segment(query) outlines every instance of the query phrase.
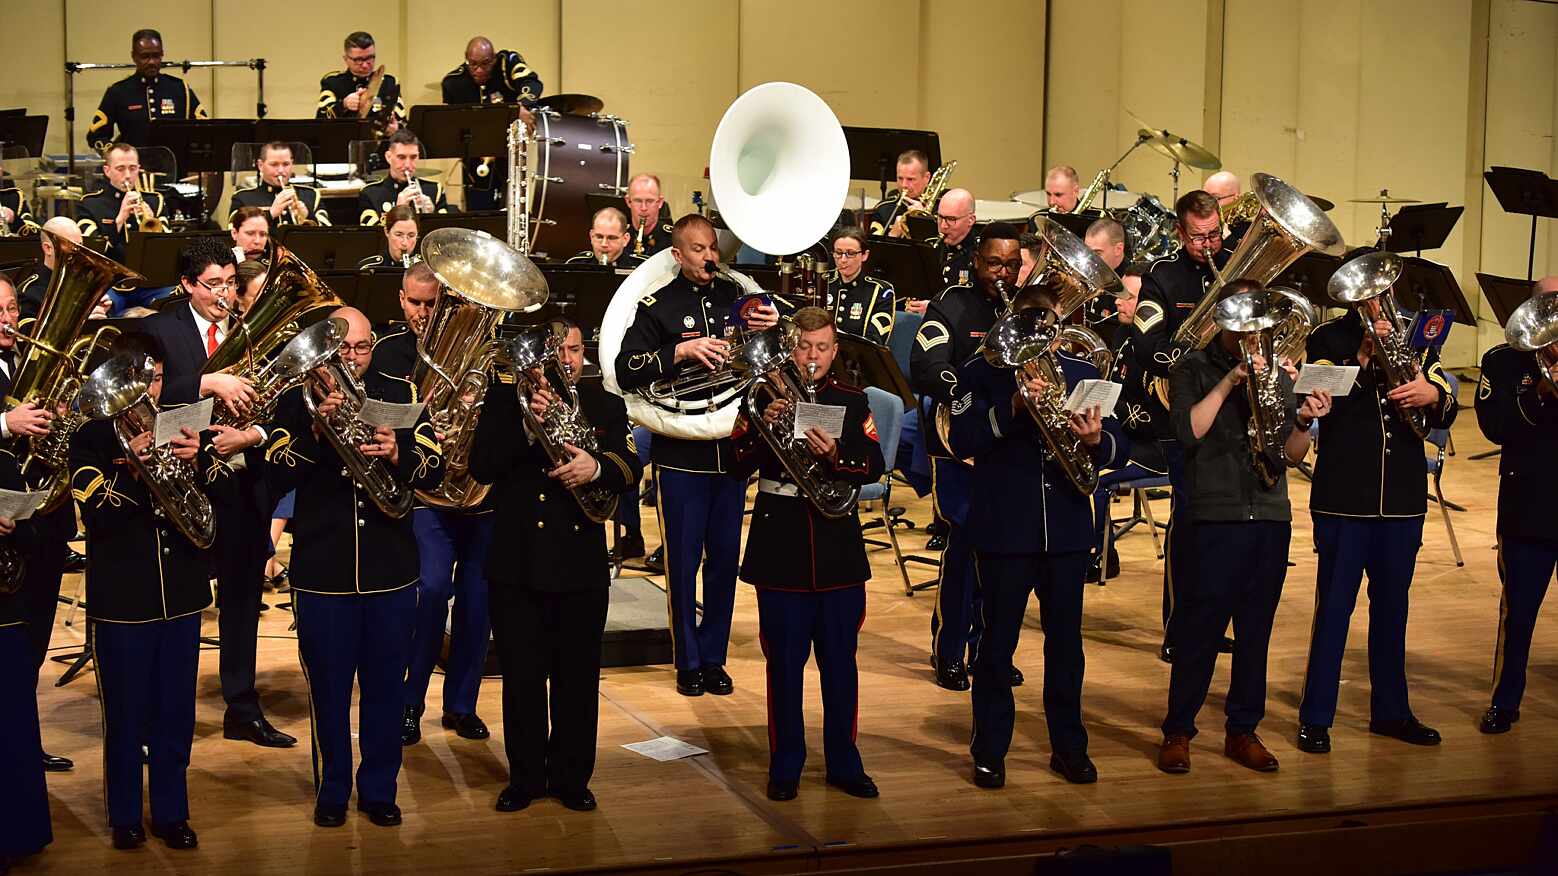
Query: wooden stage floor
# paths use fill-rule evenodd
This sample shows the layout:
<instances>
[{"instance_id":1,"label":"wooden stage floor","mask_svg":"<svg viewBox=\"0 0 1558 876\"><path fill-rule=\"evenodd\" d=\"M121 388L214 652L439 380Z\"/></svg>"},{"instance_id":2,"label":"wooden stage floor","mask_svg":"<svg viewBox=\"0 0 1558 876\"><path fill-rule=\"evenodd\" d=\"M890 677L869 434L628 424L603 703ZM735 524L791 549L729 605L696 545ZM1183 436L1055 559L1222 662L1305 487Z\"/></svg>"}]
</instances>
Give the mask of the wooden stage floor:
<instances>
[{"instance_id":1,"label":"wooden stage floor","mask_svg":"<svg viewBox=\"0 0 1558 876\"><path fill-rule=\"evenodd\" d=\"M926 659L933 591L905 598L888 551L874 552L867 621L860 635L860 748L883 796L867 802L823 786L820 745L821 711L813 674L808 687L809 760L798 801L775 805L764 797L767 760L764 687L754 597L744 584L738 596L730 663L734 696L678 697L669 666L608 670L602 686L599 762L592 787L602 804L595 813L574 813L547 799L518 814L497 814L492 804L506 777L498 679L483 684L480 711L494 733L486 743L463 740L437 726L440 679L435 676L423 742L407 750L399 800L406 822L397 829L378 829L353 812L343 829L312 826L307 700L287 611L271 609L262 619L259 682L268 714L279 727L302 738L298 748L278 751L222 740L216 651L204 652L189 788L200 850L172 853L156 841L131 854L110 849L102 798L99 706L91 672L62 688L53 687L62 667L49 662L39 692L45 748L77 760L74 772L49 775L56 842L16 872L517 872L576 868L782 872L988 857L1087 842L1176 841L1281 832L1287 822L1363 823L1405 810L1450 811L1553 806L1558 782L1558 611L1551 605L1538 623L1522 720L1508 736L1484 737L1475 727L1487 700L1500 602L1493 547L1497 461L1467 459L1486 446L1468 409L1454 430L1458 454L1449 462L1444 490L1469 510L1453 515L1467 566L1456 568L1439 514L1431 505L1414 590L1408 661L1415 713L1446 737L1441 748L1423 749L1367 735L1366 610L1355 613L1331 755L1303 755L1292 745L1315 586L1305 480L1292 477L1296 513L1290 574L1272 640L1265 739L1283 763L1277 774L1252 774L1220 757L1222 695L1229 669L1222 659L1188 776L1166 776L1153 767L1170 668L1158 661L1160 565L1142 528L1121 540L1123 576L1087 591L1085 715L1101 780L1093 786L1071 786L1047 769L1049 750L1041 714L1041 640L1035 606L1016 658L1030 681L1017 691L1018 725L1004 791L981 791L969 781L969 695L936 688ZM666 733L711 750L707 756L659 764L620 747ZM1443 866L1430 841L1394 853L1402 868ZM72 649L80 624L56 631L56 652ZM910 500L908 516L922 525L930 519L926 501ZM1269 872L1315 864L1296 851ZM906 550L922 548L918 529L903 538Z\"/></svg>"}]
</instances>

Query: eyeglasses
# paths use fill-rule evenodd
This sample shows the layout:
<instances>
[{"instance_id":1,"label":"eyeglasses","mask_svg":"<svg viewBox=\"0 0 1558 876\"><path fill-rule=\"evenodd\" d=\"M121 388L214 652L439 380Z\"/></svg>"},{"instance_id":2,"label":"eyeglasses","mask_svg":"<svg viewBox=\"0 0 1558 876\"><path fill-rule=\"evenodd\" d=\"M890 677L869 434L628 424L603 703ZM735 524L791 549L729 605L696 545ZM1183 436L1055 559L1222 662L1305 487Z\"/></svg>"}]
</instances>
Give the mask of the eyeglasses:
<instances>
[{"instance_id":1,"label":"eyeglasses","mask_svg":"<svg viewBox=\"0 0 1558 876\"><path fill-rule=\"evenodd\" d=\"M350 353L358 355L368 355L372 353L374 345L372 341L364 341L353 344L349 342L343 342L340 347L340 353L345 354Z\"/></svg>"},{"instance_id":2,"label":"eyeglasses","mask_svg":"<svg viewBox=\"0 0 1558 876\"><path fill-rule=\"evenodd\" d=\"M238 286L236 279L217 280L213 283L197 278L195 282L210 292L218 292L236 289Z\"/></svg>"},{"instance_id":3,"label":"eyeglasses","mask_svg":"<svg viewBox=\"0 0 1558 876\"><path fill-rule=\"evenodd\" d=\"M392 232L387 236L398 241L413 241L417 239L417 232Z\"/></svg>"},{"instance_id":4,"label":"eyeglasses","mask_svg":"<svg viewBox=\"0 0 1558 876\"><path fill-rule=\"evenodd\" d=\"M860 257L864 255L864 251L842 251L835 249L832 252L833 257L837 260L839 259L854 258Z\"/></svg>"},{"instance_id":5,"label":"eyeglasses","mask_svg":"<svg viewBox=\"0 0 1558 876\"><path fill-rule=\"evenodd\" d=\"M1202 234L1193 234L1187 235L1188 241L1194 244L1198 244L1204 246L1215 240L1220 242L1222 238L1221 230Z\"/></svg>"},{"instance_id":6,"label":"eyeglasses","mask_svg":"<svg viewBox=\"0 0 1558 876\"><path fill-rule=\"evenodd\" d=\"M935 218L938 224L953 224L972 217L973 213L956 216L951 216L939 215Z\"/></svg>"}]
</instances>

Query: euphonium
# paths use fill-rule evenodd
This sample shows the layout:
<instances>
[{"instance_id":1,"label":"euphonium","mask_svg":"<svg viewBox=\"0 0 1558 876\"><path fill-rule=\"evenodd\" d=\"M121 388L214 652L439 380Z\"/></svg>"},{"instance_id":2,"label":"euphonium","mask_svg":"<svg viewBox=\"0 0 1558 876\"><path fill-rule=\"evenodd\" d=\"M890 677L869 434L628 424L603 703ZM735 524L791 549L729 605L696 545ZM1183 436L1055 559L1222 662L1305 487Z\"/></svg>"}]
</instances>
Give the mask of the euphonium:
<instances>
[{"instance_id":1,"label":"euphonium","mask_svg":"<svg viewBox=\"0 0 1558 876\"><path fill-rule=\"evenodd\" d=\"M1271 489L1285 475L1286 463L1285 443L1290 430L1287 418L1288 399L1281 383L1282 368L1273 333L1294 311L1289 300L1281 296L1272 296L1266 289L1257 289L1228 296L1218 303L1215 314L1216 324L1220 329L1240 334L1239 345L1247 373L1245 384L1250 413L1248 431L1252 465L1264 486Z\"/></svg>"},{"instance_id":2,"label":"euphonium","mask_svg":"<svg viewBox=\"0 0 1558 876\"><path fill-rule=\"evenodd\" d=\"M443 435L444 479L437 489L418 491L418 496L431 507L470 508L481 502L489 488L472 480L468 471L469 452L488 383L488 375L502 347L493 337L496 327L506 314L537 308L548 299L548 287L544 276L525 254L481 232L447 226L430 232L422 241L423 259L444 287L418 341L417 383L435 429Z\"/></svg>"},{"instance_id":3,"label":"euphonium","mask_svg":"<svg viewBox=\"0 0 1558 876\"><path fill-rule=\"evenodd\" d=\"M195 468L190 462L177 458L169 447L152 445L148 459L142 459L131 447L136 436L154 431L158 408L147 391L155 376L155 365L149 358L121 355L109 359L93 371L78 395L80 409L84 415L96 420L113 420L113 429L128 462L158 505L184 535L199 548L208 548L214 539L214 519L211 503L201 487Z\"/></svg>"},{"instance_id":4,"label":"euphonium","mask_svg":"<svg viewBox=\"0 0 1558 876\"><path fill-rule=\"evenodd\" d=\"M1257 172L1252 179L1252 194L1261 207L1221 272L1213 267L1217 277L1176 331L1173 340L1182 347L1201 350L1219 330L1214 315L1223 287L1236 280L1251 280L1264 288L1304 253L1316 250L1332 255L1340 255L1346 250L1341 235L1329 218L1306 196L1278 178Z\"/></svg>"},{"instance_id":5,"label":"euphonium","mask_svg":"<svg viewBox=\"0 0 1558 876\"><path fill-rule=\"evenodd\" d=\"M111 286L145 279L119 263L45 230L55 250L56 266L44 295L39 318L26 335L7 325L5 332L27 342L20 353L6 401L7 410L28 402L53 413L72 402L80 388L85 364L98 343L118 332L107 326L86 337L80 337L93 308ZM64 416L55 416L49 434L32 439L12 438L9 443L30 488L52 493L45 509L54 509L65 496L68 479L68 445L72 433L85 419L69 410ZM18 450L20 441L27 441L25 453Z\"/></svg>"},{"instance_id":6,"label":"euphonium","mask_svg":"<svg viewBox=\"0 0 1558 876\"><path fill-rule=\"evenodd\" d=\"M1387 388L1392 389L1416 380L1421 372L1421 365L1408 340L1409 324L1397 309L1392 288L1404 268L1403 260L1393 252L1379 251L1356 257L1340 267L1327 284L1328 293L1337 302L1353 308L1362 323L1365 335L1373 340L1373 361L1379 363ZM1429 432L1425 407L1403 407L1399 402L1394 404L1398 413L1418 437L1426 438ZM1375 329L1377 321L1386 321L1392 330L1382 335Z\"/></svg>"},{"instance_id":7,"label":"euphonium","mask_svg":"<svg viewBox=\"0 0 1558 876\"><path fill-rule=\"evenodd\" d=\"M523 118L516 118L507 129L508 187L505 198L507 226L507 242L510 248L528 257L532 241L528 203L529 172L528 167L528 147L531 135Z\"/></svg>"},{"instance_id":8,"label":"euphonium","mask_svg":"<svg viewBox=\"0 0 1558 876\"><path fill-rule=\"evenodd\" d=\"M219 299L219 307L229 312L230 326L226 337L203 366L202 374L224 372L250 380L257 398L247 415L237 416L219 402L213 412L213 423L243 430L270 419L279 396L302 381L305 373L278 355L298 333L300 322L311 312L343 306L342 302L305 263L279 243L269 243L269 266L264 287L258 292L249 310L239 317L227 299Z\"/></svg>"},{"instance_id":9,"label":"euphonium","mask_svg":"<svg viewBox=\"0 0 1558 876\"><path fill-rule=\"evenodd\" d=\"M1225 228L1229 228L1235 224L1252 222L1262 209L1260 201L1253 191L1241 193L1225 205L1220 205L1219 210L1222 222Z\"/></svg>"},{"instance_id":10,"label":"euphonium","mask_svg":"<svg viewBox=\"0 0 1558 876\"><path fill-rule=\"evenodd\" d=\"M375 440L375 428L361 421L358 415L367 396L363 384L354 371L340 356L340 347L349 329L344 319L332 317L316 323L300 333L289 343L284 357L313 363L307 368L303 396L305 404L324 437L350 472L355 482L367 492L376 506L387 516L398 519L410 511L414 493L395 477L384 458L366 456L358 446ZM339 392L344 400L326 415L320 412L319 403L332 392Z\"/></svg>"},{"instance_id":11,"label":"euphonium","mask_svg":"<svg viewBox=\"0 0 1558 876\"><path fill-rule=\"evenodd\" d=\"M565 443L594 454L599 448L594 430L582 412L577 392L566 369L559 360L557 350L564 337L556 330L556 322L545 325L526 327L508 340L503 363L512 369L519 406L530 434L535 437L554 465L564 465L573 459ZM618 504L618 493L594 484L585 484L569 490L589 520L600 524L611 518ZM542 415L538 417L530 408L531 397L542 388L550 390L553 396Z\"/></svg>"},{"instance_id":12,"label":"euphonium","mask_svg":"<svg viewBox=\"0 0 1558 876\"><path fill-rule=\"evenodd\" d=\"M793 438L795 407L799 402L815 402L815 373L818 363L810 362L804 375L787 351L780 358L779 349L793 350L798 333L793 323L787 319L781 323L782 332L777 335L766 332L754 338L753 343L763 344L780 343L769 358L776 363L749 385L745 394L749 425L758 433L785 468L800 490L822 515L829 518L840 518L854 512L860 490L854 484L830 479L825 468L810 451L804 438ZM788 402L787 410L771 425L762 415L769 401L782 400Z\"/></svg>"},{"instance_id":13,"label":"euphonium","mask_svg":"<svg viewBox=\"0 0 1558 876\"><path fill-rule=\"evenodd\" d=\"M1518 306L1511 315L1505 327L1506 340L1512 348L1531 353L1536 360L1544 379L1553 389L1558 390L1558 293L1539 293Z\"/></svg>"}]
</instances>

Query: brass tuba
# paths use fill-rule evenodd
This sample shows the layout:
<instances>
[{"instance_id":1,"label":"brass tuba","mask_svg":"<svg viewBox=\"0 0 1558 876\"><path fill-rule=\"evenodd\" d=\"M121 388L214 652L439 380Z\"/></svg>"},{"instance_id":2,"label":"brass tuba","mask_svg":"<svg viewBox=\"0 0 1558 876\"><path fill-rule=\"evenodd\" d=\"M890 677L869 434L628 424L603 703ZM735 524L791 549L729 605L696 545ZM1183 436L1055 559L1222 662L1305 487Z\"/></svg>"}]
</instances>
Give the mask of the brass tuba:
<instances>
[{"instance_id":1,"label":"brass tuba","mask_svg":"<svg viewBox=\"0 0 1558 876\"><path fill-rule=\"evenodd\" d=\"M1250 411L1248 430L1252 464L1257 475L1266 488L1274 487L1285 474L1286 464L1285 443L1290 430L1287 419L1288 400L1281 383L1280 355L1275 344L1275 330L1289 319L1304 319L1285 296L1272 294L1263 288L1228 296L1218 303L1215 314L1216 325L1223 330L1240 333L1239 345L1248 374L1245 384ZM1257 368L1257 357L1264 366Z\"/></svg>"},{"instance_id":2,"label":"brass tuba","mask_svg":"<svg viewBox=\"0 0 1558 876\"><path fill-rule=\"evenodd\" d=\"M756 336L750 343L770 348L765 356L770 366L760 372L760 377L748 386L745 395L749 424L762 438L796 483L797 487L823 516L836 519L852 513L857 505L859 489L854 484L829 479L825 468L810 451L804 438L793 438L795 405L801 402L815 402L815 361L804 374L791 357L798 333L793 323L787 319L777 328L783 331L779 338L768 332ZM769 401L782 400L789 403L787 411L770 425L761 415L767 404L761 400L764 395Z\"/></svg>"},{"instance_id":3,"label":"brass tuba","mask_svg":"<svg viewBox=\"0 0 1558 876\"><path fill-rule=\"evenodd\" d=\"M304 403L326 440L331 445L358 485L362 487L381 511L392 518L400 518L410 511L413 503L413 491L398 481L384 459L366 456L358 446L374 439L375 428L363 422L357 417L367 396L363 384L352 369L340 356L340 347L348 332L346 320L331 316L305 329L289 342L282 358L309 365L305 370ZM318 402L332 392L340 392L344 402L327 414L320 414Z\"/></svg>"},{"instance_id":4,"label":"brass tuba","mask_svg":"<svg viewBox=\"0 0 1558 876\"><path fill-rule=\"evenodd\" d=\"M1341 235L1327 215L1304 194L1276 177L1260 172L1253 176L1251 192L1260 206L1247 231L1220 272L1214 267L1217 277L1176 331L1173 340L1182 347L1201 350L1215 335L1219 327L1213 314L1224 287L1235 280L1251 280L1264 288L1304 253L1317 250L1330 255L1340 255L1346 250Z\"/></svg>"},{"instance_id":5,"label":"brass tuba","mask_svg":"<svg viewBox=\"0 0 1558 876\"><path fill-rule=\"evenodd\" d=\"M1408 340L1409 325L1397 308L1392 288L1400 276L1405 264L1400 257L1388 251L1378 251L1354 258L1339 268L1327 284L1328 293L1336 302L1353 308L1362 323L1365 336L1372 338L1374 350L1373 360L1379 364L1388 388L1392 389L1415 380L1421 372L1420 363ZM1419 438L1426 438L1429 432L1426 409L1421 407L1407 407L1395 402L1397 412ZM1383 335L1377 333L1375 323L1383 320L1390 324L1391 330Z\"/></svg>"},{"instance_id":6,"label":"brass tuba","mask_svg":"<svg viewBox=\"0 0 1558 876\"><path fill-rule=\"evenodd\" d=\"M247 415L239 417L218 402L213 412L213 423L244 430L272 418L276 401L282 394L302 381L306 372L287 367L294 362L279 355L298 333L302 319L322 309L333 309L345 305L311 269L285 247L273 241L269 244L269 266L265 284L246 313L237 316L234 303L223 297L218 302L234 321L225 338L203 366L202 374L225 372L251 381L257 398Z\"/></svg>"},{"instance_id":7,"label":"brass tuba","mask_svg":"<svg viewBox=\"0 0 1558 876\"><path fill-rule=\"evenodd\" d=\"M599 446L593 429L581 410L577 392L558 359L557 350L564 338L557 322L525 327L507 339L503 364L512 369L518 401L528 429L555 465L565 464L572 459L564 443L594 453ZM618 504L618 493L593 484L585 484L570 491L588 519L601 524L611 518ZM537 417L530 407L531 396L544 387L552 389L554 397L547 406L543 416ZM555 392L556 386L561 386L565 395ZM541 376L538 384L535 374L538 370Z\"/></svg>"},{"instance_id":8,"label":"brass tuba","mask_svg":"<svg viewBox=\"0 0 1558 876\"><path fill-rule=\"evenodd\" d=\"M27 335L8 325L3 331L27 342L18 360L6 401L6 411L31 401L39 408L53 412L71 403L80 389L86 362L100 342L118 332L108 325L85 337L80 336L96 303L114 285L145 279L141 275L102 255L44 229L54 247L56 264L38 316ZM9 441L29 488L51 492L45 510L55 509L67 494L69 439L86 418L69 411L55 418L47 435L31 439L13 438ZM25 453L16 450L20 441L28 442Z\"/></svg>"},{"instance_id":9,"label":"brass tuba","mask_svg":"<svg viewBox=\"0 0 1558 876\"><path fill-rule=\"evenodd\" d=\"M112 420L114 432L129 464L162 510L192 543L203 550L211 546L214 536L214 517L211 503L201 488L194 465L177 458L168 447L151 446L149 459L142 460L131 447L132 440L141 434L154 431L158 408L147 391L154 378L154 363L148 358L119 354L97 367L83 385L78 397L81 413L94 420Z\"/></svg>"},{"instance_id":10,"label":"brass tuba","mask_svg":"<svg viewBox=\"0 0 1558 876\"><path fill-rule=\"evenodd\" d=\"M1517 307L1510 317L1505 327L1506 340L1511 347L1534 355L1544 380L1558 389L1558 293L1538 293Z\"/></svg>"},{"instance_id":11,"label":"brass tuba","mask_svg":"<svg viewBox=\"0 0 1558 876\"><path fill-rule=\"evenodd\" d=\"M548 285L538 268L523 253L484 233L455 227L435 229L422 239L422 256L444 288L418 341L417 385L436 431L443 433L444 479L436 489L418 491L419 498L430 506L449 509L472 508L484 499L490 487L476 483L467 472L469 455L490 372L503 346L493 336L498 324L507 314L533 309L547 301Z\"/></svg>"}]
</instances>

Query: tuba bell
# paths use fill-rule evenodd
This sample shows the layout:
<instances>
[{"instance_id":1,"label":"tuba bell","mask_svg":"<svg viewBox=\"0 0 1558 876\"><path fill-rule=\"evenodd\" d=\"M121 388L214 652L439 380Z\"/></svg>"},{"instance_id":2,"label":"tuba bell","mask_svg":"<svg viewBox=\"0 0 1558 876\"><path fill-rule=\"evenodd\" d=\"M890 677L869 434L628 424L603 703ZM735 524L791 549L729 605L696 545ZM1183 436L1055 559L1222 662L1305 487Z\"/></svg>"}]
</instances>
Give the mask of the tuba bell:
<instances>
[{"instance_id":1,"label":"tuba bell","mask_svg":"<svg viewBox=\"0 0 1558 876\"><path fill-rule=\"evenodd\" d=\"M1339 268L1327 284L1328 294L1337 302L1354 309L1363 325L1364 334L1373 340L1374 360L1380 365L1387 386L1392 389L1415 380L1421 372L1420 361L1408 343L1409 323L1399 312L1392 289L1405 265L1400 257L1388 251L1378 251L1354 258ZM1429 432L1426 409L1393 403L1398 413L1418 437L1426 438ZM1377 321L1387 321L1392 329L1382 336L1376 329Z\"/></svg>"},{"instance_id":2,"label":"tuba bell","mask_svg":"<svg viewBox=\"0 0 1558 876\"><path fill-rule=\"evenodd\" d=\"M425 402L435 429L443 435L444 479L436 489L418 491L417 496L430 506L449 509L472 508L484 499L490 487L476 483L467 470L469 455L490 372L503 346L493 337L498 324L507 314L533 309L546 302L549 293L546 279L525 254L484 233L448 226L434 230L422 238L422 257L444 288L418 340L417 380L420 398Z\"/></svg>"},{"instance_id":3,"label":"tuba bell","mask_svg":"<svg viewBox=\"0 0 1558 876\"><path fill-rule=\"evenodd\" d=\"M1536 360L1543 379L1553 388L1558 389L1558 293L1538 293L1517 307L1511 315L1505 327L1506 340L1511 347L1532 354Z\"/></svg>"},{"instance_id":4,"label":"tuba bell","mask_svg":"<svg viewBox=\"0 0 1558 876\"><path fill-rule=\"evenodd\" d=\"M113 357L96 368L82 387L78 400L82 414L94 420L112 420L114 432L128 462L158 505L190 542L202 549L210 547L214 538L214 517L210 500L201 488L194 465L176 457L168 447L152 445L148 459L142 459L131 447L131 441L141 434L154 431L158 408L147 391L155 376L155 365L150 359L126 354Z\"/></svg>"},{"instance_id":5,"label":"tuba bell","mask_svg":"<svg viewBox=\"0 0 1558 876\"><path fill-rule=\"evenodd\" d=\"M1217 277L1176 331L1173 341L1182 348L1201 349L1216 335L1218 326L1214 313L1226 285L1237 280L1248 280L1265 287L1302 255L1313 250L1339 256L1346 250L1341 235L1327 215L1304 194L1276 177L1260 172L1253 176L1251 192L1260 206L1248 229L1222 270L1213 269Z\"/></svg>"},{"instance_id":6,"label":"tuba bell","mask_svg":"<svg viewBox=\"0 0 1558 876\"><path fill-rule=\"evenodd\" d=\"M783 255L800 252L815 244L833 226L848 194L849 154L842 127L827 103L806 88L787 82L768 82L748 90L727 109L714 135L709 162L710 184L727 227L743 242L762 252ZM750 383L772 367L765 359L777 346L778 334L758 344L749 355L736 348L721 371L709 372L696 365L678 374L688 376L643 393L624 393L617 379L615 361L641 298L674 279L679 270L671 251L665 250L649 258L622 282L607 308L600 330L600 362L607 390L623 397L631 419L661 435L699 440L729 437L735 421L739 398ZM763 290L741 273L721 269L719 274L753 295ZM779 333L782 325L766 331Z\"/></svg>"},{"instance_id":7,"label":"tuba bell","mask_svg":"<svg viewBox=\"0 0 1558 876\"><path fill-rule=\"evenodd\" d=\"M1305 319L1288 298L1265 289L1256 289L1227 296L1217 304L1214 323L1222 330L1240 333L1239 346L1248 375L1244 381L1250 410L1248 431L1252 465L1263 485L1270 490L1285 475L1286 463L1285 443L1289 430L1287 419L1288 400L1281 384L1280 356L1275 343L1276 330L1290 319L1301 321Z\"/></svg>"}]
</instances>

